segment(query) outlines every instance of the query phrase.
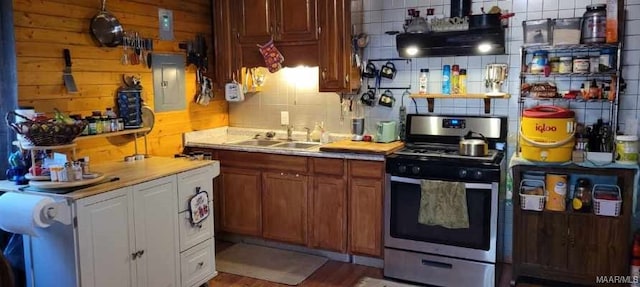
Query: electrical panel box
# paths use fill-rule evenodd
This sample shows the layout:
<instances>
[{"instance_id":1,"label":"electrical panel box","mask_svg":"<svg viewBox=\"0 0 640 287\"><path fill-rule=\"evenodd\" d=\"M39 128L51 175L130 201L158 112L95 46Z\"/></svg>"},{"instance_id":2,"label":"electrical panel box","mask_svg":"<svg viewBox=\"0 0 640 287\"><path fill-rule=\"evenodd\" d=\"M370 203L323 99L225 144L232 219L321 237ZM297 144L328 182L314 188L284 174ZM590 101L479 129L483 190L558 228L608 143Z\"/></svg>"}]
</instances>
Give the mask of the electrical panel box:
<instances>
[{"instance_id":1,"label":"electrical panel box","mask_svg":"<svg viewBox=\"0 0 640 287\"><path fill-rule=\"evenodd\" d=\"M186 109L185 78L185 58L183 54L162 54L154 53L152 56L152 67L154 91L154 111L158 112L182 110Z\"/></svg>"}]
</instances>

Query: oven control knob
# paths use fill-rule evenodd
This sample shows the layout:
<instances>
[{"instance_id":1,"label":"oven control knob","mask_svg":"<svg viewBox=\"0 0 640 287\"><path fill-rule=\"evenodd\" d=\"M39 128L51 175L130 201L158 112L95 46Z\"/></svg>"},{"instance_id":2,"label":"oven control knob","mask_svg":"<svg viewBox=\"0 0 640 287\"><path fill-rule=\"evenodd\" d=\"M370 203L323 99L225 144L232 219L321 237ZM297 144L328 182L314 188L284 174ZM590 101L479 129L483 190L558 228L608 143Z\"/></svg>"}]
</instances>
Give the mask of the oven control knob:
<instances>
[{"instance_id":1,"label":"oven control knob","mask_svg":"<svg viewBox=\"0 0 640 287\"><path fill-rule=\"evenodd\" d=\"M467 170L466 169L463 169L459 170L459 177L462 178L466 178L468 174Z\"/></svg>"},{"instance_id":2,"label":"oven control knob","mask_svg":"<svg viewBox=\"0 0 640 287\"><path fill-rule=\"evenodd\" d=\"M419 166L415 166L413 167L412 168L412 173L416 175L420 173L420 168Z\"/></svg>"},{"instance_id":3,"label":"oven control knob","mask_svg":"<svg viewBox=\"0 0 640 287\"><path fill-rule=\"evenodd\" d=\"M482 171L478 171L480 170L473 172L473 177L476 179L481 179L484 174L483 175Z\"/></svg>"},{"instance_id":4,"label":"oven control knob","mask_svg":"<svg viewBox=\"0 0 640 287\"><path fill-rule=\"evenodd\" d=\"M407 170L407 166L403 165L399 165L398 168L398 172L401 173L405 173Z\"/></svg>"}]
</instances>

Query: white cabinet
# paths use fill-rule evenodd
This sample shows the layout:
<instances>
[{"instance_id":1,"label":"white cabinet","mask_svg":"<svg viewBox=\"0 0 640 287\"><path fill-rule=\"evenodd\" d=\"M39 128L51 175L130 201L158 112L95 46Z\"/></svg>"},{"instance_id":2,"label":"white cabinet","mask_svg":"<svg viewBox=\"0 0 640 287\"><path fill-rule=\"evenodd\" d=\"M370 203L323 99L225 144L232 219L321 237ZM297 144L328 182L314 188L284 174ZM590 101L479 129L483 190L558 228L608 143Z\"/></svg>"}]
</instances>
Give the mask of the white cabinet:
<instances>
[{"instance_id":1,"label":"white cabinet","mask_svg":"<svg viewBox=\"0 0 640 287\"><path fill-rule=\"evenodd\" d=\"M208 279L216 275L215 267L214 238L214 228L213 224L214 220L213 203L213 178L210 174L219 174L219 166L209 166L181 173L177 175L178 185L178 203L175 207L178 209L180 245L179 246L181 266L181 282L184 287L199 286L208 281ZM209 216L203 221L196 225L191 223L189 207L189 199L198 192L207 192L208 196Z\"/></svg>"},{"instance_id":2,"label":"white cabinet","mask_svg":"<svg viewBox=\"0 0 640 287\"><path fill-rule=\"evenodd\" d=\"M136 286L135 282L136 272L133 258L131 254L135 253L134 222L131 188L127 187L84 199L77 202L78 233L78 246L81 287Z\"/></svg>"},{"instance_id":3,"label":"white cabinet","mask_svg":"<svg viewBox=\"0 0 640 287\"><path fill-rule=\"evenodd\" d=\"M142 287L171 286L196 287L202 285L216 275L213 230L213 180L219 173L219 164L203 167L80 199L75 202L77 221L77 247L66 246L64 253L74 253L74 248L78 259L75 263L78 281L76 286L89 287ZM209 195L210 216L198 225L191 225L187 204L189 197L195 194L196 190L206 191ZM74 268L70 266L69 270L57 276L71 277ZM31 256L37 256L44 251L33 249Z\"/></svg>"},{"instance_id":4,"label":"white cabinet","mask_svg":"<svg viewBox=\"0 0 640 287\"><path fill-rule=\"evenodd\" d=\"M175 176L169 176L130 187L79 200L77 205L78 215L78 230L80 278L83 287L92 286L97 287L106 286L179 286L178 226L177 213L177 184Z\"/></svg>"}]
</instances>

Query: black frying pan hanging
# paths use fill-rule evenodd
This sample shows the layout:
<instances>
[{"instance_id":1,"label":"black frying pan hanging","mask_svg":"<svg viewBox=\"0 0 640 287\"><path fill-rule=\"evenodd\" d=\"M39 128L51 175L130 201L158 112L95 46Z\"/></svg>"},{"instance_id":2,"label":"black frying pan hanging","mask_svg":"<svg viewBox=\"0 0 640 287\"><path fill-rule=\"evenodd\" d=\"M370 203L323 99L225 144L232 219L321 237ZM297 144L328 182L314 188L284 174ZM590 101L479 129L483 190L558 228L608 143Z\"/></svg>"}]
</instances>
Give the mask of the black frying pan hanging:
<instances>
[{"instance_id":1,"label":"black frying pan hanging","mask_svg":"<svg viewBox=\"0 0 640 287\"><path fill-rule=\"evenodd\" d=\"M115 47L121 44L123 39L123 34L124 30L122 26L118 20L110 13L106 9L106 0L102 0L101 11L95 16L91 19L90 29L93 37L100 45L110 47Z\"/></svg>"}]
</instances>

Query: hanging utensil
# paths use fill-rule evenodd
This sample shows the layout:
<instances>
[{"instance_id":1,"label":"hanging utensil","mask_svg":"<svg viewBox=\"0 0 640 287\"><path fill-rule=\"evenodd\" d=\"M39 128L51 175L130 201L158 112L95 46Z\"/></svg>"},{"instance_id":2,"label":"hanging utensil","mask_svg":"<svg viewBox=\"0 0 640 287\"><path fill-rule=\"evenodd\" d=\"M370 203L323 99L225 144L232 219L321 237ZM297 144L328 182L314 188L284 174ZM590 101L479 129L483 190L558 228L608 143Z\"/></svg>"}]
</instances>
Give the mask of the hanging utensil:
<instances>
[{"instance_id":1,"label":"hanging utensil","mask_svg":"<svg viewBox=\"0 0 640 287\"><path fill-rule=\"evenodd\" d=\"M101 46L116 47L122 43L124 30L118 19L106 10L106 0L102 0L101 11L96 15L95 15L91 21L90 28L92 36Z\"/></svg>"},{"instance_id":2,"label":"hanging utensil","mask_svg":"<svg viewBox=\"0 0 640 287\"><path fill-rule=\"evenodd\" d=\"M71 66L72 66L70 53L69 49L64 49L63 52L65 63L65 67L63 71L63 76L64 84L66 88L68 93L77 93L78 91L75 81L71 72Z\"/></svg>"},{"instance_id":3,"label":"hanging utensil","mask_svg":"<svg viewBox=\"0 0 640 287\"><path fill-rule=\"evenodd\" d=\"M128 38L125 33L125 35L123 38L123 45L122 43L123 49L123 54L121 58L121 64L123 65L127 65L129 64L128 51Z\"/></svg>"}]
</instances>

